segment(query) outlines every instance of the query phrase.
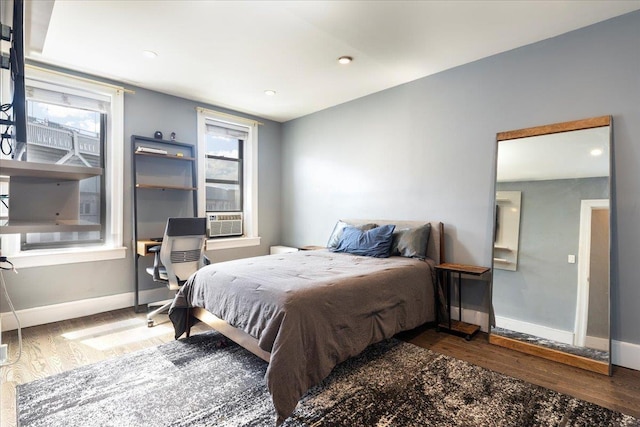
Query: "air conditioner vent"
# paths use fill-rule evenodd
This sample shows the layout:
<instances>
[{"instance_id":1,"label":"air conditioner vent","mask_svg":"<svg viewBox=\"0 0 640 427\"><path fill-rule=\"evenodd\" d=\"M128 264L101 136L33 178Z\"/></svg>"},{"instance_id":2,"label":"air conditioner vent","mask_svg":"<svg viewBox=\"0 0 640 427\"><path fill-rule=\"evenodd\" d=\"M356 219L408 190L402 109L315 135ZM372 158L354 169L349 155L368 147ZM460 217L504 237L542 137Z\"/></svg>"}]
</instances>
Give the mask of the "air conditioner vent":
<instances>
[{"instance_id":1,"label":"air conditioner vent","mask_svg":"<svg viewBox=\"0 0 640 427\"><path fill-rule=\"evenodd\" d=\"M209 237L218 237L239 236L243 234L243 226L242 213L224 212L225 213L207 212L208 224L208 229Z\"/></svg>"}]
</instances>

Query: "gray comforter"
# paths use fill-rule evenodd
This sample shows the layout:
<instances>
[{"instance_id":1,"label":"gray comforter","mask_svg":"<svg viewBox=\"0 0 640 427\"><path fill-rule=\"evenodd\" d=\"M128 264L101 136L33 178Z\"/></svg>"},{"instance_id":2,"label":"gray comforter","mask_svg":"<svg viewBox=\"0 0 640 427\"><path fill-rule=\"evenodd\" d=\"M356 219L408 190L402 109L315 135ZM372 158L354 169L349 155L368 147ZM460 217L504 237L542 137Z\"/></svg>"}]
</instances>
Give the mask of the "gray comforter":
<instances>
[{"instance_id":1,"label":"gray comforter","mask_svg":"<svg viewBox=\"0 0 640 427\"><path fill-rule=\"evenodd\" d=\"M383 259L342 254L321 250L272 255L213 264L203 268L193 275L178 293L170 310L170 316L176 330L176 339L185 332L184 312L187 307L201 307L256 338L260 347L271 354L266 380L276 411L279 423L289 416L304 393L327 376L335 365L363 351L368 345L390 337L398 332L414 328L435 318L433 261L394 257Z\"/></svg>"}]
</instances>

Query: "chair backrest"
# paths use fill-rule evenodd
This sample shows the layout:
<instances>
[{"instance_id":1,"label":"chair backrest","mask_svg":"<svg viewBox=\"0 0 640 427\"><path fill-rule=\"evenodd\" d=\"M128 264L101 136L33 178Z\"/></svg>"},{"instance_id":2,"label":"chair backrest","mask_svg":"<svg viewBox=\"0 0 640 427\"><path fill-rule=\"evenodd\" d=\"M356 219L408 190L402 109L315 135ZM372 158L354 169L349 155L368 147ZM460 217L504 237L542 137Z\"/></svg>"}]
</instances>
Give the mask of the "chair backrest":
<instances>
[{"instance_id":1,"label":"chair backrest","mask_svg":"<svg viewBox=\"0 0 640 427\"><path fill-rule=\"evenodd\" d=\"M179 288L190 276L202 266L203 254L206 237L206 218L168 218L166 227L160 251L160 261L166 268L170 289L175 290Z\"/></svg>"}]
</instances>

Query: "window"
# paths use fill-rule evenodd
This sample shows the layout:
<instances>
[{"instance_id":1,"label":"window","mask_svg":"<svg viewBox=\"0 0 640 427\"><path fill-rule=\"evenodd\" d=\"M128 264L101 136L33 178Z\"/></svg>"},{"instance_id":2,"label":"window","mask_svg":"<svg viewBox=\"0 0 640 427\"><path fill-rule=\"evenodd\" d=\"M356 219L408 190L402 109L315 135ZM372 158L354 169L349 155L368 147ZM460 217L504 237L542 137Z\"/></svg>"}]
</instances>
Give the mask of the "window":
<instances>
[{"instance_id":1,"label":"window","mask_svg":"<svg viewBox=\"0 0 640 427\"><path fill-rule=\"evenodd\" d=\"M206 191L206 212L241 212L243 207L243 188L242 184L243 172L243 150L245 142L248 138L248 132L241 128L231 127L231 124L215 123L209 120L206 124L205 143L206 169L205 173Z\"/></svg>"},{"instance_id":2,"label":"window","mask_svg":"<svg viewBox=\"0 0 640 427\"><path fill-rule=\"evenodd\" d=\"M218 112L198 108L198 153L199 158L198 171L199 189L198 197L199 215L204 216L208 212L243 212L243 236L239 238L222 238L208 241L206 249L216 249L257 245L260 241L258 234L257 193L258 189L257 176L257 122L240 117L233 116Z\"/></svg>"},{"instance_id":3,"label":"window","mask_svg":"<svg viewBox=\"0 0 640 427\"><path fill-rule=\"evenodd\" d=\"M4 254L10 255L16 267L27 267L120 258L125 257L125 249L122 245L123 153L123 89L117 87L38 68L26 66L27 143L17 144L13 157L28 162L50 163L103 168L103 175L79 181L79 193L78 214L81 219L101 226L95 231L27 233L20 235L2 235L0 243Z\"/></svg>"}]
</instances>

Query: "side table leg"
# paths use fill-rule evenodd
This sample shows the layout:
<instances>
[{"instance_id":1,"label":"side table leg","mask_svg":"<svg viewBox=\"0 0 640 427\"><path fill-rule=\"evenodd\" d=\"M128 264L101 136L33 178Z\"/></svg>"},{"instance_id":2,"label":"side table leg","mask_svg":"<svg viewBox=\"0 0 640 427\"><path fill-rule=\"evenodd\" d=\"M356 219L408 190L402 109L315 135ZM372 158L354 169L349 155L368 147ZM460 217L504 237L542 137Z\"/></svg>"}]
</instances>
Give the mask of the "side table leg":
<instances>
[{"instance_id":1,"label":"side table leg","mask_svg":"<svg viewBox=\"0 0 640 427\"><path fill-rule=\"evenodd\" d=\"M452 327L451 304L451 272L447 270L446 274L446 278L447 298L447 308L448 324L448 328L450 332Z\"/></svg>"},{"instance_id":2,"label":"side table leg","mask_svg":"<svg viewBox=\"0 0 640 427\"><path fill-rule=\"evenodd\" d=\"M462 302L461 279L461 274L459 271L458 276L458 296L459 316L459 321L462 322Z\"/></svg>"}]
</instances>

